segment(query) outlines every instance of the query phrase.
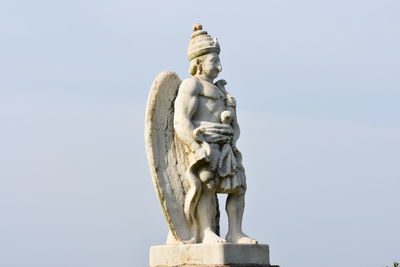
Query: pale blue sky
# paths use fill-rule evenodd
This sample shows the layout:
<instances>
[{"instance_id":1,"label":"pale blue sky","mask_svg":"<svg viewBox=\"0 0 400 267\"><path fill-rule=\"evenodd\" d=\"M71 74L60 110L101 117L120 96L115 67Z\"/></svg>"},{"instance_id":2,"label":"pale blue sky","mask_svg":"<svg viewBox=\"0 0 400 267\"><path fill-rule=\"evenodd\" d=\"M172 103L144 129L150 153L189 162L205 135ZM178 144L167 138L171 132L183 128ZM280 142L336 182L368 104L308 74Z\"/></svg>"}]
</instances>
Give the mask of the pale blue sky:
<instances>
[{"instance_id":1,"label":"pale blue sky","mask_svg":"<svg viewBox=\"0 0 400 267\"><path fill-rule=\"evenodd\" d=\"M182 78L188 77L186 51L193 23L201 22L209 33L220 40L223 71L220 77L228 81L227 89L237 98L242 134L239 143L247 173L248 189L244 227L249 234L270 246L272 263L288 267L380 267L400 260L400 224L399 201L400 175L400 2L396 0L285 1L281 0L249 1L62 1L15 1L0 2L0 267L70 267L147 266L148 247L165 242L166 227L148 171L143 138L144 110L150 85L157 74L164 70L173 70ZM224 216L221 231L226 231Z\"/></svg>"}]
</instances>

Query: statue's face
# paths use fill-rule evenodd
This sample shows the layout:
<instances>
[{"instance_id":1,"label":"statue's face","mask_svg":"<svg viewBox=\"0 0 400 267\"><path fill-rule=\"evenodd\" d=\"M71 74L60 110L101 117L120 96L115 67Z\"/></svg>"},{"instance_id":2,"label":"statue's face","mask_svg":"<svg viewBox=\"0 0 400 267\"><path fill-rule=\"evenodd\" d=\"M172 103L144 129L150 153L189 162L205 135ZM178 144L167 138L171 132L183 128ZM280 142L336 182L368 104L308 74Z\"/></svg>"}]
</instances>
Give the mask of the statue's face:
<instances>
[{"instance_id":1,"label":"statue's face","mask_svg":"<svg viewBox=\"0 0 400 267\"><path fill-rule=\"evenodd\" d=\"M202 62L202 72L207 76L212 79L216 78L221 70L222 72L222 67L220 63L220 59L218 54L216 53L210 53L205 56Z\"/></svg>"}]
</instances>

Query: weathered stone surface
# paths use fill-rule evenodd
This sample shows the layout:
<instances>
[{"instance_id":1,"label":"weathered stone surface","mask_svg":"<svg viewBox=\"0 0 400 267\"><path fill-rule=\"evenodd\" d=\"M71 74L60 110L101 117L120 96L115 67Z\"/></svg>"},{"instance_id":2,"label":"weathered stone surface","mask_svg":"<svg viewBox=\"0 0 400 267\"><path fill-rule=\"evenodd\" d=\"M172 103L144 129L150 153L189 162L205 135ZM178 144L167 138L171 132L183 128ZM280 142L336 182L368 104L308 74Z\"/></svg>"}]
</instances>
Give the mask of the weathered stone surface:
<instances>
[{"instance_id":1,"label":"weathered stone surface","mask_svg":"<svg viewBox=\"0 0 400 267\"><path fill-rule=\"evenodd\" d=\"M150 266L154 267L169 266L167 267L178 266L259 266L270 266L269 255L269 249L268 245L260 244L244 244L223 243L219 244L202 244L180 245L172 245L154 246L150 248Z\"/></svg>"},{"instance_id":2,"label":"weathered stone surface","mask_svg":"<svg viewBox=\"0 0 400 267\"><path fill-rule=\"evenodd\" d=\"M249 237L242 231L242 221L246 188L246 177L241 154L236 145L240 133L240 129L236 114L236 100L225 88L226 80L214 81L223 69L219 57L220 47L217 39L209 35L200 24L195 24L188 49L188 58L190 62L190 77L182 81L174 72L166 71L157 76L152 86L147 106L145 140L151 174L169 227L168 244L223 243L256 244L257 240ZM217 197L218 193L227 194L226 209L228 216L228 232L225 239L219 236L219 210Z\"/></svg>"},{"instance_id":3,"label":"weathered stone surface","mask_svg":"<svg viewBox=\"0 0 400 267\"><path fill-rule=\"evenodd\" d=\"M199 23L193 29L187 55L190 62L189 72L191 76L182 81L174 72L166 71L158 75L153 83L147 106L145 139L149 164L153 180L169 229L166 246L155 246L150 249L150 266L155 267L220 267L224 266L247 267L263 267L270 266L268 245L263 245L243 232L242 225L246 188L246 177L241 154L236 144L240 134L240 129L236 114L236 100L225 88L226 80L215 81L222 69L219 54L221 49L217 39L208 34ZM219 208L217 194L228 194L225 207L228 216L228 230L224 239L219 233Z\"/></svg>"}]
</instances>

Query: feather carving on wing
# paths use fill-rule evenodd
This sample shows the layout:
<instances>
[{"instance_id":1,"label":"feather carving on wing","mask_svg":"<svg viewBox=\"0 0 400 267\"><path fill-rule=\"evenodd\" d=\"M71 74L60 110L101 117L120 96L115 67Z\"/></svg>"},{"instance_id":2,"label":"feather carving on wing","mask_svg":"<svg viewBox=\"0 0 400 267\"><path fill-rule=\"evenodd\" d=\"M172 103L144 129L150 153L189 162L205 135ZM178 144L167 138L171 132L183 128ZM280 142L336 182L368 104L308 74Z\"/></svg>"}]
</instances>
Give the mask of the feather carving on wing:
<instances>
[{"instance_id":1,"label":"feather carving on wing","mask_svg":"<svg viewBox=\"0 0 400 267\"><path fill-rule=\"evenodd\" d=\"M171 237L168 238L174 240L178 243L186 243L193 242L195 235L193 228L185 215L184 211L185 197L189 189L189 184L185 177L188 168L188 164L183 145L175 137L173 124L174 116L174 103L181 81L175 72L165 71L159 74L154 81L150 92L147 105L145 127L145 140L148 160L153 182L157 192L164 215L167 221Z\"/></svg>"}]
</instances>

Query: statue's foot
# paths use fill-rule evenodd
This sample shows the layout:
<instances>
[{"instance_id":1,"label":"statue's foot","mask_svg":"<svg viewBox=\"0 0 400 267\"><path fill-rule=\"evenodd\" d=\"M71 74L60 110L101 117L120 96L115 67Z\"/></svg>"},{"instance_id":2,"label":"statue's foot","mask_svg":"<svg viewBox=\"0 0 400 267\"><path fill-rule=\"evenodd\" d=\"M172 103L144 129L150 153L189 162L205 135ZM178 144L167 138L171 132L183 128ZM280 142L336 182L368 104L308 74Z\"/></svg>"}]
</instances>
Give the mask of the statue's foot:
<instances>
[{"instance_id":1,"label":"statue's foot","mask_svg":"<svg viewBox=\"0 0 400 267\"><path fill-rule=\"evenodd\" d=\"M217 234L210 230L205 230L204 232L204 236L202 240L202 243L210 244L221 243L226 243L226 240L225 240L217 235Z\"/></svg>"},{"instance_id":2,"label":"statue's foot","mask_svg":"<svg viewBox=\"0 0 400 267\"><path fill-rule=\"evenodd\" d=\"M258 244L258 241L249 237L243 233L242 232L240 233L228 233L226 236L226 240L227 242L243 244Z\"/></svg>"}]
</instances>

